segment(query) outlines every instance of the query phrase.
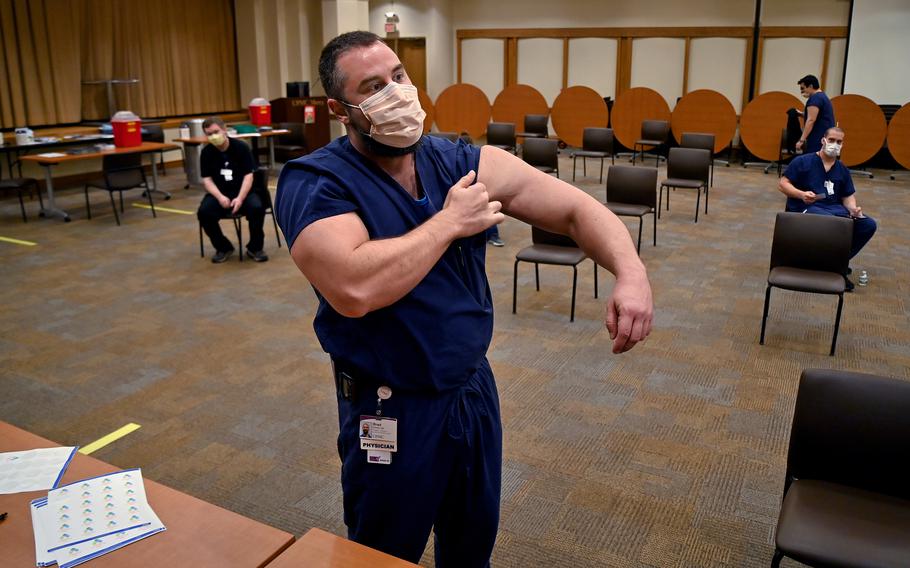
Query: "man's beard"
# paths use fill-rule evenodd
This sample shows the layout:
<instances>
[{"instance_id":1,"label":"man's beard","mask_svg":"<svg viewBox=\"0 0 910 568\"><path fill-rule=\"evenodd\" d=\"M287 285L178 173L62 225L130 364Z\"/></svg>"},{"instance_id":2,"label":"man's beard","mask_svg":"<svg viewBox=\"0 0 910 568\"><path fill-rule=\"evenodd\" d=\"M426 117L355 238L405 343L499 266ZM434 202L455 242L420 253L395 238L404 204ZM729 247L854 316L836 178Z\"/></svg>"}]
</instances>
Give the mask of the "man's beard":
<instances>
[{"instance_id":1,"label":"man's beard","mask_svg":"<svg viewBox=\"0 0 910 568\"><path fill-rule=\"evenodd\" d=\"M398 157L413 153L422 145L423 135L413 144L404 148L400 148L381 143L373 138L367 133L355 126L356 131L360 136L364 143L368 152L378 157Z\"/></svg>"}]
</instances>

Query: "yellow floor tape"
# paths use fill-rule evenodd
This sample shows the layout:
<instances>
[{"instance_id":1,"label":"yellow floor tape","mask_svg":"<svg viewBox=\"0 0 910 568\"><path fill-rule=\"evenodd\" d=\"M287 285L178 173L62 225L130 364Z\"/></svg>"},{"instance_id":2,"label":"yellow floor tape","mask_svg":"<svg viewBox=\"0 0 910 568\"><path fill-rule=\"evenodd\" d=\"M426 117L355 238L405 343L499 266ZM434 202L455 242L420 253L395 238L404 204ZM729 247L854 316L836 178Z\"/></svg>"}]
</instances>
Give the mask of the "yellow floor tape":
<instances>
[{"instance_id":1,"label":"yellow floor tape","mask_svg":"<svg viewBox=\"0 0 910 568\"><path fill-rule=\"evenodd\" d=\"M38 243L13 238L5 237L0 236L0 241L5 242L27 246L36 246Z\"/></svg>"},{"instance_id":2,"label":"yellow floor tape","mask_svg":"<svg viewBox=\"0 0 910 568\"><path fill-rule=\"evenodd\" d=\"M78 452L87 455L88 455L123 437L140 428L140 425L134 423L130 423L115 431L81 448Z\"/></svg>"},{"instance_id":3,"label":"yellow floor tape","mask_svg":"<svg viewBox=\"0 0 910 568\"><path fill-rule=\"evenodd\" d=\"M193 211L156 206L155 209L157 211L161 211L174 213L188 215L192 215L196 213ZM151 206L143 204L134 203L132 206L147 209L151 209Z\"/></svg>"}]
</instances>

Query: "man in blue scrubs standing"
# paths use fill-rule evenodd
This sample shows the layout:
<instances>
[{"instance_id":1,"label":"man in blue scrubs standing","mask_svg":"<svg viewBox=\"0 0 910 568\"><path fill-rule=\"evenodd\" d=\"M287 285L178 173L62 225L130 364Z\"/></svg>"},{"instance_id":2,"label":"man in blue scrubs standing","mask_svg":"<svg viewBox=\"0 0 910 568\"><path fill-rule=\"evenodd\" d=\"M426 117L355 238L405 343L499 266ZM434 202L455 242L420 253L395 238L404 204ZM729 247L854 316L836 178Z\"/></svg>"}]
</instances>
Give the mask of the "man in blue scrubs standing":
<instances>
[{"instance_id":1,"label":"man in blue scrubs standing","mask_svg":"<svg viewBox=\"0 0 910 568\"><path fill-rule=\"evenodd\" d=\"M778 189L787 196L786 211L847 217L854 219L851 258L855 256L868 242L876 232L877 224L875 220L866 216L856 202L855 190L849 170L838 159L844 143L845 132L836 126L826 130L818 143L823 148L816 153L799 156L793 160L780 179ZM848 291L854 290L854 284L845 276Z\"/></svg>"},{"instance_id":2,"label":"man in blue scrubs standing","mask_svg":"<svg viewBox=\"0 0 910 568\"><path fill-rule=\"evenodd\" d=\"M316 291L319 302L314 327L323 349L331 356L337 392L345 522L351 539L416 563L420 559L431 530L435 532L436 566L488 567L498 528L501 477L502 439L498 393L486 355L493 329L492 298L485 271L486 230L511 215L550 231L570 235L591 257L618 277L604 317L616 353L626 352L650 333L653 308L649 281L625 226L601 204L583 192L532 167L503 150L422 136L424 115L416 91L398 57L373 33L352 31L328 42L320 57L319 72L330 106L348 135L285 166L279 180L275 209L295 263ZM370 438L359 438L368 424Z\"/></svg>"},{"instance_id":3,"label":"man in blue scrubs standing","mask_svg":"<svg viewBox=\"0 0 910 568\"><path fill-rule=\"evenodd\" d=\"M828 97L820 88L819 80L813 75L808 75L798 81L798 85L802 96L807 99L803 113L804 124L801 136L796 145L797 150L801 150L805 153L814 153L821 150L821 139L826 131L836 125L832 103Z\"/></svg>"}]
</instances>

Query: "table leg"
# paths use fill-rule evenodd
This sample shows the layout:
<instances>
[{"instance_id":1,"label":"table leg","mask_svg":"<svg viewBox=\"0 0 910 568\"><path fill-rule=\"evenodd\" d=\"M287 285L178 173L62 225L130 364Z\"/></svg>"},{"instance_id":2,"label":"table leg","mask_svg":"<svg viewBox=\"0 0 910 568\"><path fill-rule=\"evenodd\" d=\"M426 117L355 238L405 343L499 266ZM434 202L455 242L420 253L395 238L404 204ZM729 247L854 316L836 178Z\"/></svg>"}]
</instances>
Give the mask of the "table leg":
<instances>
[{"instance_id":1,"label":"table leg","mask_svg":"<svg viewBox=\"0 0 910 568\"><path fill-rule=\"evenodd\" d=\"M48 198L47 202L48 207L44 208L39 212L39 216L44 217L50 215L62 217L65 222L70 222L70 218L67 212L56 207L51 171L52 165L48 164L42 164L45 170L46 187Z\"/></svg>"},{"instance_id":2,"label":"table leg","mask_svg":"<svg viewBox=\"0 0 910 568\"><path fill-rule=\"evenodd\" d=\"M274 136L268 137L269 155L269 169L274 169L275 165L274 139Z\"/></svg>"},{"instance_id":3,"label":"table leg","mask_svg":"<svg viewBox=\"0 0 910 568\"><path fill-rule=\"evenodd\" d=\"M151 161L151 167L153 182L151 192L156 193L160 193L164 195L165 200L169 200L171 198L171 194L166 191L158 189L158 179L155 155L154 153L149 153ZM145 192L143 192L143 197L145 196Z\"/></svg>"}]
</instances>

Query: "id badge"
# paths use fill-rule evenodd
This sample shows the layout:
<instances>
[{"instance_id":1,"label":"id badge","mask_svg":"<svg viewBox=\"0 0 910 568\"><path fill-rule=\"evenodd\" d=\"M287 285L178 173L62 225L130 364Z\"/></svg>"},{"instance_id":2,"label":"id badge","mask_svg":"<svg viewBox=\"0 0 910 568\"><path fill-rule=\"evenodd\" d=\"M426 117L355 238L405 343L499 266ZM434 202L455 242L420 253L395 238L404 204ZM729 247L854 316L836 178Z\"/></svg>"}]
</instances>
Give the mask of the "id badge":
<instances>
[{"instance_id":1,"label":"id badge","mask_svg":"<svg viewBox=\"0 0 910 568\"><path fill-rule=\"evenodd\" d=\"M231 169L222 169L221 168L220 173L225 180L226 181L232 181L233 179L233 174Z\"/></svg>"},{"instance_id":2,"label":"id badge","mask_svg":"<svg viewBox=\"0 0 910 568\"><path fill-rule=\"evenodd\" d=\"M828 196L833 196L834 194L834 186L833 181L829 180L824 181L824 186L826 190Z\"/></svg>"},{"instance_id":3,"label":"id badge","mask_svg":"<svg viewBox=\"0 0 910 568\"><path fill-rule=\"evenodd\" d=\"M393 418L361 415L359 435L361 450L388 452L397 452L397 419Z\"/></svg>"}]
</instances>

